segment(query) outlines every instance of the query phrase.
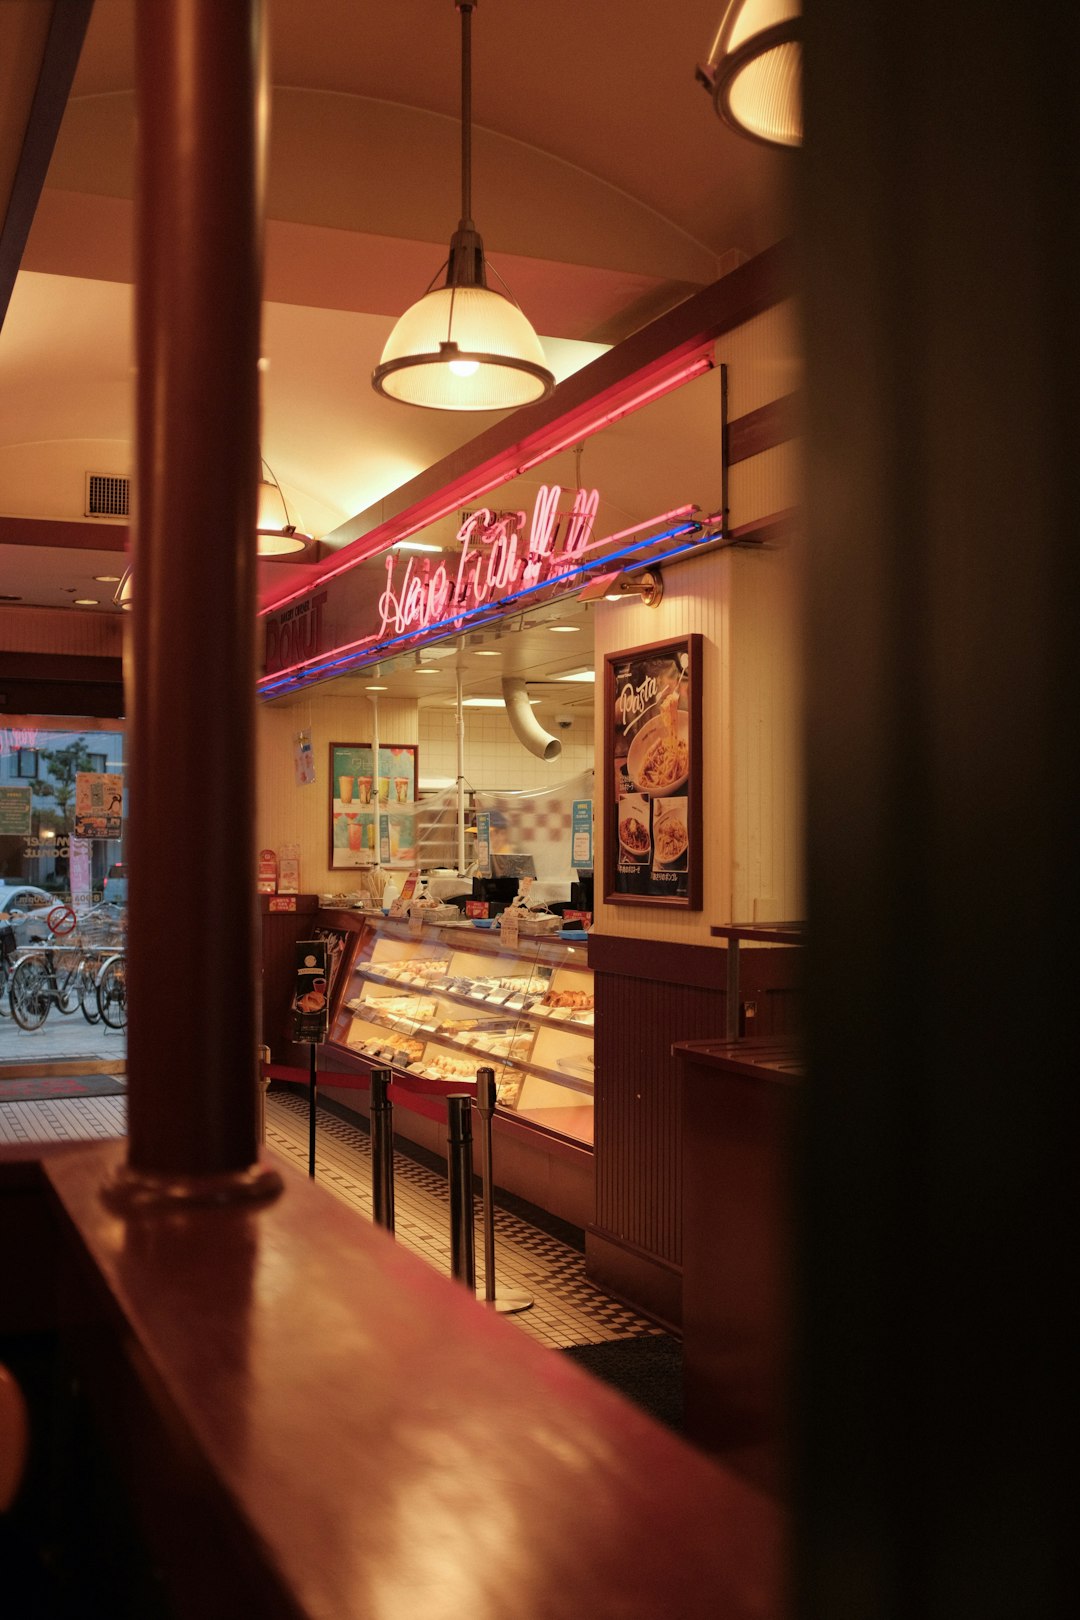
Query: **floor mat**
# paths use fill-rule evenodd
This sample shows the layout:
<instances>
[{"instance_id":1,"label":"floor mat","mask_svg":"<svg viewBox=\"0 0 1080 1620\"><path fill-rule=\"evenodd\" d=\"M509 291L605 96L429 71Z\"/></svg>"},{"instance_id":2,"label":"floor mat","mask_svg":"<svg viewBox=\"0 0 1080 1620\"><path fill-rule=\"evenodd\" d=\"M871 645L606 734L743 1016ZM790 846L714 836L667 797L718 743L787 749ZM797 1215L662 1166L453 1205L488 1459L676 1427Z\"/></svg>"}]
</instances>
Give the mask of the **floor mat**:
<instances>
[{"instance_id":1,"label":"floor mat","mask_svg":"<svg viewBox=\"0 0 1080 1620\"><path fill-rule=\"evenodd\" d=\"M126 1093L126 1082L123 1077L111 1074L91 1073L90 1074L30 1076L11 1078L0 1076L0 1104L7 1102L27 1102L84 1097L116 1096Z\"/></svg>"},{"instance_id":2,"label":"floor mat","mask_svg":"<svg viewBox=\"0 0 1080 1620\"><path fill-rule=\"evenodd\" d=\"M596 1377L610 1385L672 1429L681 1432L683 1425L683 1400L682 1379L683 1357L681 1342L668 1334L626 1339L568 1347L562 1352Z\"/></svg>"}]
</instances>

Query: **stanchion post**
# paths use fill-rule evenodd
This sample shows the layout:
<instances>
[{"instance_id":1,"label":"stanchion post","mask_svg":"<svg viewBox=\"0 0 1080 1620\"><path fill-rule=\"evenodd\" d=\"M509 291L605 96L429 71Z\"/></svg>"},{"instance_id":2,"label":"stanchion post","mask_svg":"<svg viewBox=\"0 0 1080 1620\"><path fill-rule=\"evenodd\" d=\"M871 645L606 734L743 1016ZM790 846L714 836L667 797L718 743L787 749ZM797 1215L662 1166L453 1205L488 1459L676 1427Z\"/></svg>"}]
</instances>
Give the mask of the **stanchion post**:
<instances>
[{"instance_id":1,"label":"stanchion post","mask_svg":"<svg viewBox=\"0 0 1080 1620\"><path fill-rule=\"evenodd\" d=\"M257 1047L256 1092L256 1129L257 1141L260 1146L265 1143L266 1097L270 1082L270 1076L265 1071L271 1060L270 1048L264 1044Z\"/></svg>"},{"instance_id":2,"label":"stanchion post","mask_svg":"<svg viewBox=\"0 0 1080 1620\"><path fill-rule=\"evenodd\" d=\"M495 1271L492 1124L497 1098L494 1069L485 1066L478 1069L476 1105L481 1124L481 1147L485 1284L484 1301L502 1315L530 1308L534 1299L528 1294L514 1290L497 1290Z\"/></svg>"},{"instance_id":3,"label":"stanchion post","mask_svg":"<svg viewBox=\"0 0 1080 1620\"><path fill-rule=\"evenodd\" d=\"M495 1269L492 1164L492 1121L496 1097L495 1077L493 1068L482 1067L477 1070L477 1088L476 1105L481 1124L484 1259L485 1275L485 1302L492 1303L495 1298Z\"/></svg>"},{"instance_id":4,"label":"stanchion post","mask_svg":"<svg viewBox=\"0 0 1080 1620\"><path fill-rule=\"evenodd\" d=\"M451 1273L454 1279L463 1282L471 1291L475 1291L475 1243L472 1187L473 1169L472 1164L471 1095L447 1096L448 1122L448 1173L450 1200L451 1240Z\"/></svg>"},{"instance_id":5,"label":"stanchion post","mask_svg":"<svg viewBox=\"0 0 1080 1620\"><path fill-rule=\"evenodd\" d=\"M312 1042L309 1046L309 1177L314 1179L316 1172L316 1121L317 1099L317 1046Z\"/></svg>"},{"instance_id":6,"label":"stanchion post","mask_svg":"<svg viewBox=\"0 0 1080 1620\"><path fill-rule=\"evenodd\" d=\"M395 1228L393 1137L393 1107L389 1094L391 1069L374 1069L370 1076L370 1122L371 1136L373 1220L393 1235Z\"/></svg>"}]
</instances>

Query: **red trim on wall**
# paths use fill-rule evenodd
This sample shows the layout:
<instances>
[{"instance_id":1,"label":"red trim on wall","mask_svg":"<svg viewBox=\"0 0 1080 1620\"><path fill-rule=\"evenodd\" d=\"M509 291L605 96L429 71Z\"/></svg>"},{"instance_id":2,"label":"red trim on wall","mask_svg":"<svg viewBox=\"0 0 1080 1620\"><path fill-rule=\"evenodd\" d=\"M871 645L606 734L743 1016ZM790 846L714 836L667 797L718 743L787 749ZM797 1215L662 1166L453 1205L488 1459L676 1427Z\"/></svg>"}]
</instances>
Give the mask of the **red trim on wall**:
<instances>
[{"instance_id":1,"label":"red trim on wall","mask_svg":"<svg viewBox=\"0 0 1080 1620\"><path fill-rule=\"evenodd\" d=\"M129 525L116 523L0 516L0 544L122 553L128 548Z\"/></svg>"},{"instance_id":2,"label":"red trim on wall","mask_svg":"<svg viewBox=\"0 0 1080 1620\"><path fill-rule=\"evenodd\" d=\"M801 430L800 412L802 405L802 396L796 392L780 397L728 423L728 465L732 466L796 437Z\"/></svg>"},{"instance_id":3,"label":"red trim on wall","mask_svg":"<svg viewBox=\"0 0 1080 1620\"><path fill-rule=\"evenodd\" d=\"M0 680L37 681L104 684L122 683L122 658L103 656L0 652Z\"/></svg>"}]
</instances>

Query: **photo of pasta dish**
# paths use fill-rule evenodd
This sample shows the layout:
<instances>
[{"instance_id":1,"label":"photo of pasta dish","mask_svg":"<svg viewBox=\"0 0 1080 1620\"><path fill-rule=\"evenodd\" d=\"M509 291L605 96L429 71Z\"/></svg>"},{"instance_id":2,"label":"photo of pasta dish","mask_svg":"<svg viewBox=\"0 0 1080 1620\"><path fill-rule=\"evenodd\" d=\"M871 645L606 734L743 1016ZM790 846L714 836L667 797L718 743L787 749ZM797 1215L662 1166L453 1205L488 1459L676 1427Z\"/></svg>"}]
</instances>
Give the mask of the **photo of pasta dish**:
<instances>
[{"instance_id":1,"label":"photo of pasta dish","mask_svg":"<svg viewBox=\"0 0 1080 1620\"><path fill-rule=\"evenodd\" d=\"M655 832L655 851L657 860L664 864L670 864L680 859L687 849L688 839L686 826L679 816L669 815L661 820Z\"/></svg>"},{"instance_id":2,"label":"photo of pasta dish","mask_svg":"<svg viewBox=\"0 0 1080 1620\"><path fill-rule=\"evenodd\" d=\"M648 852L650 845L648 829L637 816L630 815L619 822L619 833L620 841L625 849L634 854L644 854Z\"/></svg>"},{"instance_id":3,"label":"photo of pasta dish","mask_svg":"<svg viewBox=\"0 0 1080 1620\"><path fill-rule=\"evenodd\" d=\"M638 779L640 787L647 791L657 791L685 778L688 771L688 745L685 739L665 727L651 744L645 756Z\"/></svg>"}]
</instances>

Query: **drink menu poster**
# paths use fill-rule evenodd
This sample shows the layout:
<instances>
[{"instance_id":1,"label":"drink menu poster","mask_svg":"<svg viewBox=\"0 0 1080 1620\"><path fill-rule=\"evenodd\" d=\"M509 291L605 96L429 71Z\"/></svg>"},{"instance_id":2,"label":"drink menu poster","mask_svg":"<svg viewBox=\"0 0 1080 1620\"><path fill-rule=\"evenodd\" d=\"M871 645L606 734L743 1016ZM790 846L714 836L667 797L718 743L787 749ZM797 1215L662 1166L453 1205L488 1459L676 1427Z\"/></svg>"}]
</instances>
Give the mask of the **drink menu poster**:
<instances>
[{"instance_id":1,"label":"drink menu poster","mask_svg":"<svg viewBox=\"0 0 1080 1620\"><path fill-rule=\"evenodd\" d=\"M416 862L416 803L418 795L418 751L415 745L380 744L377 772L371 744L334 743L330 744L330 868L335 869L374 866L378 858L381 864L408 868ZM380 850L378 816L387 818L388 841L385 850Z\"/></svg>"}]
</instances>

